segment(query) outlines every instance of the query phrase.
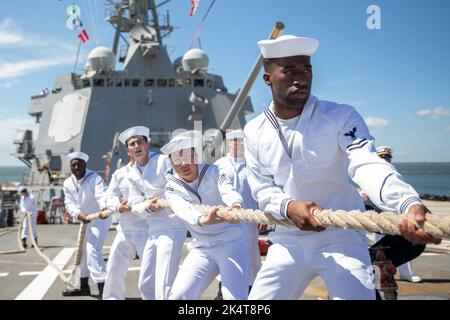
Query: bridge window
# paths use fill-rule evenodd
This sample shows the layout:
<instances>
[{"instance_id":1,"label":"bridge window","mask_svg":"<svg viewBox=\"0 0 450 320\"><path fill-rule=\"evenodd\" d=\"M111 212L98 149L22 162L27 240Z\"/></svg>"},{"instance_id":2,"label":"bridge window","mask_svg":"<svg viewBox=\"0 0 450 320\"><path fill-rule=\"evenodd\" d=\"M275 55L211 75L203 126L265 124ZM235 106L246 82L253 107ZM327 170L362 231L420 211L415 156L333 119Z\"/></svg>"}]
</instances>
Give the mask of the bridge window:
<instances>
[{"instance_id":1,"label":"bridge window","mask_svg":"<svg viewBox=\"0 0 450 320\"><path fill-rule=\"evenodd\" d=\"M157 86L160 87L167 87L168 82L167 79L157 79Z\"/></svg>"},{"instance_id":2,"label":"bridge window","mask_svg":"<svg viewBox=\"0 0 450 320\"><path fill-rule=\"evenodd\" d=\"M130 87L131 83L131 80L129 79L125 79L124 82L124 86L126 87Z\"/></svg>"},{"instance_id":3,"label":"bridge window","mask_svg":"<svg viewBox=\"0 0 450 320\"><path fill-rule=\"evenodd\" d=\"M140 83L140 79L133 79L132 82L132 86L135 87L139 87Z\"/></svg>"},{"instance_id":4,"label":"bridge window","mask_svg":"<svg viewBox=\"0 0 450 320\"><path fill-rule=\"evenodd\" d=\"M185 81L185 87L191 87L192 85L192 79L188 78L186 78Z\"/></svg>"},{"instance_id":5,"label":"bridge window","mask_svg":"<svg viewBox=\"0 0 450 320\"><path fill-rule=\"evenodd\" d=\"M146 79L144 83L144 86L147 87L153 87L154 85L154 79Z\"/></svg>"},{"instance_id":6,"label":"bridge window","mask_svg":"<svg viewBox=\"0 0 450 320\"><path fill-rule=\"evenodd\" d=\"M176 86L179 87L183 87L183 79L179 78L177 78L176 81Z\"/></svg>"},{"instance_id":7,"label":"bridge window","mask_svg":"<svg viewBox=\"0 0 450 320\"><path fill-rule=\"evenodd\" d=\"M210 79L208 79L206 83L206 85L208 88L212 88L213 86L213 81Z\"/></svg>"},{"instance_id":8,"label":"bridge window","mask_svg":"<svg viewBox=\"0 0 450 320\"><path fill-rule=\"evenodd\" d=\"M122 79L117 79L116 82L116 87L122 87L123 86L123 82Z\"/></svg>"},{"instance_id":9,"label":"bridge window","mask_svg":"<svg viewBox=\"0 0 450 320\"><path fill-rule=\"evenodd\" d=\"M169 79L169 83L168 81L169 87L174 87L175 85L175 79Z\"/></svg>"},{"instance_id":10,"label":"bridge window","mask_svg":"<svg viewBox=\"0 0 450 320\"><path fill-rule=\"evenodd\" d=\"M114 85L114 80L110 78L108 78L106 83L107 87L113 87Z\"/></svg>"},{"instance_id":11,"label":"bridge window","mask_svg":"<svg viewBox=\"0 0 450 320\"><path fill-rule=\"evenodd\" d=\"M204 79L194 79L194 87L204 87Z\"/></svg>"},{"instance_id":12,"label":"bridge window","mask_svg":"<svg viewBox=\"0 0 450 320\"><path fill-rule=\"evenodd\" d=\"M97 87L104 87L105 85L105 79L94 79L94 86Z\"/></svg>"}]
</instances>

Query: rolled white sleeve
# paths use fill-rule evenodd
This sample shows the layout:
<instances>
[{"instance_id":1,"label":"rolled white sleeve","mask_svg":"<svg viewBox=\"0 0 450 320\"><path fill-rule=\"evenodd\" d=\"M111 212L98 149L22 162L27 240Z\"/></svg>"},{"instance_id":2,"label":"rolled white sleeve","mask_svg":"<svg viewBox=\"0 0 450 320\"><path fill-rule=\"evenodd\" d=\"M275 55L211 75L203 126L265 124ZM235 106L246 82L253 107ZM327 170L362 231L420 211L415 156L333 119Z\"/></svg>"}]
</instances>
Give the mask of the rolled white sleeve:
<instances>
[{"instance_id":1,"label":"rolled white sleeve","mask_svg":"<svg viewBox=\"0 0 450 320\"><path fill-rule=\"evenodd\" d=\"M393 211L400 213L408 212L409 208L415 204L422 203L417 193L412 186L404 182L402 177L393 166L378 156L376 152L375 144L375 140L370 134L367 126L361 116L354 110L352 110L341 126L339 134L339 143L341 150L347 153L349 161L348 173L352 180L359 185L363 192L366 193L373 203L382 210Z\"/></svg>"},{"instance_id":2,"label":"rolled white sleeve","mask_svg":"<svg viewBox=\"0 0 450 320\"><path fill-rule=\"evenodd\" d=\"M203 225L199 222L204 214L196 209L187 201L181 196L174 191L174 189L169 183L166 187L165 196L167 200L172 211L180 218L188 224L193 225Z\"/></svg>"},{"instance_id":3,"label":"rolled white sleeve","mask_svg":"<svg viewBox=\"0 0 450 320\"><path fill-rule=\"evenodd\" d=\"M101 176L97 175L95 178L95 198L100 209L104 209L107 208L105 195L106 194L107 186L105 182Z\"/></svg>"},{"instance_id":4,"label":"rolled white sleeve","mask_svg":"<svg viewBox=\"0 0 450 320\"><path fill-rule=\"evenodd\" d=\"M20 201L20 203L19 208L20 206L20 210L22 213L26 213L24 212L27 211L27 209L25 203L25 199L22 195Z\"/></svg>"},{"instance_id":5,"label":"rolled white sleeve","mask_svg":"<svg viewBox=\"0 0 450 320\"><path fill-rule=\"evenodd\" d=\"M69 189L65 187L64 189L65 199L64 198L65 207L67 211L73 218L77 219L79 214L81 213L81 210L77 202L74 198L72 193Z\"/></svg>"},{"instance_id":6,"label":"rolled white sleeve","mask_svg":"<svg viewBox=\"0 0 450 320\"><path fill-rule=\"evenodd\" d=\"M119 213L119 207L121 202L120 195L121 195L120 188L120 182L118 178L117 174L113 174L109 185L106 191L105 196L105 204L108 210Z\"/></svg>"},{"instance_id":7,"label":"rolled white sleeve","mask_svg":"<svg viewBox=\"0 0 450 320\"><path fill-rule=\"evenodd\" d=\"M131 208L132 212L139 217L145 219L150 216L148 215L154 213L148 208L149 202L134 181L128 178L129 192L129 198L128 203Z\"/></svg>"},{"instance_id":8,"label":"rolled white sleeve","mask_svg":"<svg viewBox=\"0 0 450 320\"><path fill-rule=\"evenodd\" d=\"M218 189L221 195L222 200L226 205L230 207L234 205L238 205L242 207L244 202L242 197L240 193L238 193L233 183L233 177L235 173L229 168L222 164L217 164L218 170Z\"/></svg>"},{"instance_id":9,"label":"rolled white sleeve","mask_svg":"<svg viewBox=\"0 0 450 320\"><path fill-rule=\"evenodd\" d=\"M287 210L289 202L293 201L294 199L284 192L282 188L276 185L274 179L273 175L267 172L262 164L258 162L257 155L257 143L249 140L246 133L245 138L245 156L247 164L248 183L252 191L252 196L257 202L260 209L268 213L272 214L273 217L277 219L288 219Z\"/></svg>"}]
</instances>

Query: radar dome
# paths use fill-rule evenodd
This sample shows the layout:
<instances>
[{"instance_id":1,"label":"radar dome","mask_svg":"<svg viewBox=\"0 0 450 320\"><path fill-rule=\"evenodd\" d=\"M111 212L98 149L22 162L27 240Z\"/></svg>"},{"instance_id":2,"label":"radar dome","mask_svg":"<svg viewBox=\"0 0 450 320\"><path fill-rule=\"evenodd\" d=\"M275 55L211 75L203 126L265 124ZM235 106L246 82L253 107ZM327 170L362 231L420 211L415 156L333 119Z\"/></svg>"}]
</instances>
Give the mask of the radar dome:
<instances>
[{"instance_id":1,"label":"radar dome","mask_svg":"<svg viewBox=\"0 0 450 320\"><path fill-rule=\"evenodd\" d=\"M184 70L189 72L199 70L203 72L206 72L208 68L209 64L209 59L205 52L203 50L199 49L191 49L185 53L182 59L182 65Z\"/></svg>"},{"instance_id":2,"label":"radar dome","mask_svg":"<svg viewBox=\"0 0 450 320\"><path fill-rule=\"evenodd\" d=\"M116 59L114 54L110 48L104 47L97 47L91 51L88 57L88 60L86 64L86 71L109 72L114 71L115 67Z\"/></svg>"}]
</instances>

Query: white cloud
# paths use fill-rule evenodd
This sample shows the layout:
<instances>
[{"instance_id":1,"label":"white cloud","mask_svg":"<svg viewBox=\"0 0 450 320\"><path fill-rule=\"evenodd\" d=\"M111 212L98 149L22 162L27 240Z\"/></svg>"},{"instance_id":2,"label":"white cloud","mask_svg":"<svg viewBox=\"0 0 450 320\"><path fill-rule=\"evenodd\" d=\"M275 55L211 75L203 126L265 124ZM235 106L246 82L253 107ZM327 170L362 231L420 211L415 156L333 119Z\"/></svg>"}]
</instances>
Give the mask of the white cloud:
<instances>
[{"instance_id":1,"label":"white cloud","mask_svg":"<svg viewBox=\"0 0 450 320\"><path fill-rule=\"evenodd\" d=\"M0 80L7 79L10 81L0 83L0 88L12 88L16 83L12 79L32 72L44 70L50 67L73 64L75 60L75 54L77 47L72 44L62 41L58 41L58 39L53 39L29 32L22 32L13 19L7 18L0 22L0 48L3 46L13 47L25 52L27 47L33 47L34 53L34 57L31 59L16 60L17 55L4 59L0 60ZM79 59L83 60L85 55L83 52Z\"/></svg>"},{"instance_id":2,"label":"white cloud","mask_svg":"<svg viewBox=\"0 0 450 320\"><path fill-rule=\"evenodd\" d=\"M377 131L382 129L388 126L389 124L388 120L383 118L379 118L370 116L364 119L367 125L371 131Z\"/></svg>"},{"instance_id":3,"label":"white cloud","mask_svg":"<svg viewBox=\"0 0 450 320\"><path fill-rule=\"evenodd\" d=\"M10 82L6 82L4 83L0 83L0 88L9 89L13 87L14 85L14 83Z\"/></svg>"},{"instance_id":4,"label":"white cloud","mask_svg":"<svg viewBox=\"0 0 450 320\"><path fill-rule=\"evenodd\" d=\"M432 109L426 109L418 110L416 113L416 115L420 116L429 117L436 119L446 116L450 116L450 109L448 109L441 107L436 107Z\"/></svg>"},{"instance_id":5,"label":"white cloud","mask_svg":"<svg viewBox=\"0 0 450 320\"><path fill-rule=\"evenodd\" d=\"M13 20L10 18L5 18L0 24L0 46L4 46L22 43L24 39L24 37L21 31L16 29L13 29Z\"/></svg>"},{"instance_id":6,"label":"white cloud","mask_svg":"<svg viewBox=\"0 0 450 320\"><path fill-rule=\"evenodd\" d=\"M57 56L52 58L36 59L27 60L14 62L4 62L0 63L0 79L9 79L24 75L33 72L45 69L49 67L60 65L71 64L76 60L74 56L61 55L63 56Z\"/></svg>"}]
</instances>

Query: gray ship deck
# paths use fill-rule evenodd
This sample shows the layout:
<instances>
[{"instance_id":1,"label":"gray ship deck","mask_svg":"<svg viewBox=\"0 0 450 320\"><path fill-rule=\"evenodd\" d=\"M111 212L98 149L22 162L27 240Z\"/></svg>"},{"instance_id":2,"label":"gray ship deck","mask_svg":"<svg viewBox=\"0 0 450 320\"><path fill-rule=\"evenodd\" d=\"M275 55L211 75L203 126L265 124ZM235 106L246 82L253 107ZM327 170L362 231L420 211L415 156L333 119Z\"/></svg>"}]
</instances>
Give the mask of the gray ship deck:
<instances>
[{"instance_id":1,"label":"gray ship deck","mask_svg":"<svg viewBox=\"0 0 450 320\"><path fill-rule=\"evenodd\" d=\"M47 300L76 299L97 299L97 287L90 281L92 297L65 298L60 294L64 288L64 284L57 276L56 272L43 261L30 246L25 253L0 255L0 300L26 299ZM450 299L450 241L444 241L440 246L428 245L425 253L413 261L413 270L422 277L423 282L416 284L398 280L399 290L399 299ZM44 253L68 271L70 270L78 229L78 225L65 225L38 225L39 243ZM126 281L126 299L141 299L137 288L140 260L133 260L129 268ZM306 290L301 299L325 299L327 293L322 281L316 277ZM16 228L0 229L0 251L16 249ZM450 203L433 202L429 204L432 211L436 214L443 214L448 215L450 211ZM217 281L213 281L201 298L209 301L215 297L217 290ZM110 228L104 249L104 256L107 260L110 246L116 233L115 228ZM184 257L187 252L186 245L184 251Z\"/></svg>"}]
</instances>

